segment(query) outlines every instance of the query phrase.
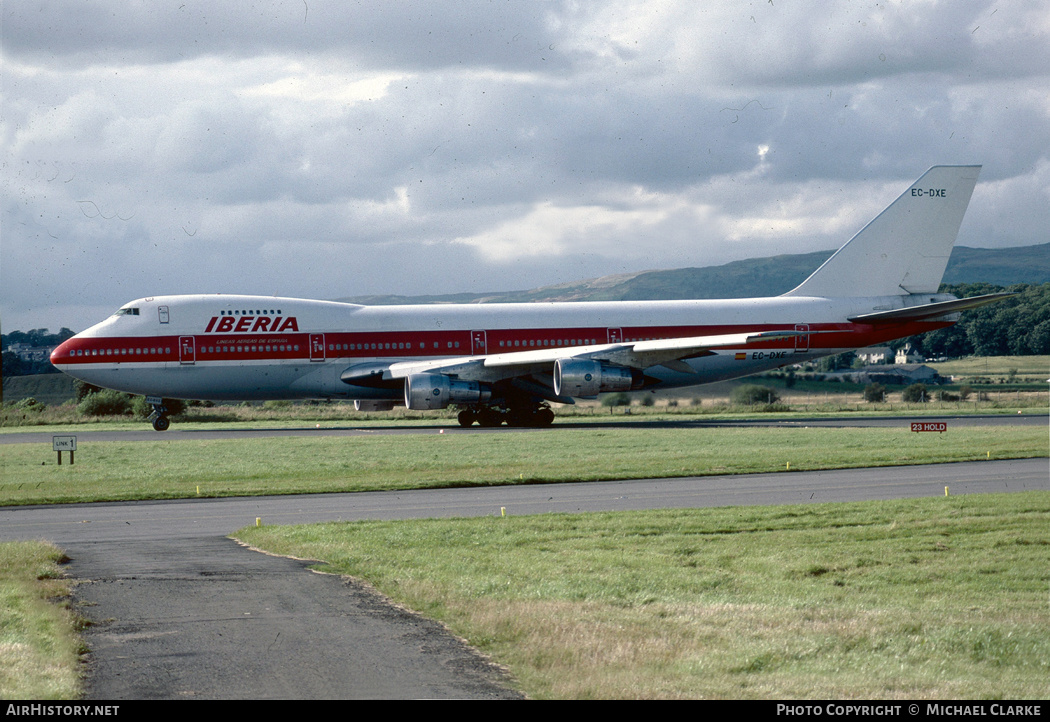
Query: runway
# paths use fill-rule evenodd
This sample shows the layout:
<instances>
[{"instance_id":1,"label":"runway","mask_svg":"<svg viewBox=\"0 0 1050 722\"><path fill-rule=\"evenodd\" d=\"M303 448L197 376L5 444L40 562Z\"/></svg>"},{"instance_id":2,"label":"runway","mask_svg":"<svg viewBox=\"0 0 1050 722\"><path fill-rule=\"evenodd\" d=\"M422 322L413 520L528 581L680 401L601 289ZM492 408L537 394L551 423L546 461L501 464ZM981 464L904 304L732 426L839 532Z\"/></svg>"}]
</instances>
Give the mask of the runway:
<instances>
[{"instance_id":1,"label":"runway","mask_svg":"<svg viewBox=\"0 0 1050 722\"><path fill-rule=\"evenodd\" d=\"M259 519L266 524L294 524L371 519L400 519L500 515L502 507L510 514L526 514L830 502L942 496L947 485L953 494L1004 492L1050 488L1050 462L1045 458L745 475L734 475L401 491L78 504L0 508L0 540L48 539L63 547L95 542L128 542L224 536Z\"/></svg>"},{"instance_id":2,"label":"runway","mask_svg":"<svg viewBox=\"0 0 1050 722\"><path fill-rule=\"evenodd\" d=\"M49 539L63 548L71 559L68 571L78 581L74 597L79 611L93 623L84 633L89 649L88 699L516 698L505 674L436 624L392 605L361 583L305 572L306 563L257 553L240 547L225 536L260 519L263 524L293 524L337 520L416 518L523 514L829 502L944 496L946 486L952 495L1050 489L1050 461L1034 459L812 472L451 489L0 508L0 539ZM1047 423L1045 417L994 417L1003 421ZM506 429L453 430L457 433L508 433ZM199 437L204 432L166 433L162 438ZM247 430L232 434L276 434L279 430ZM350 428L324 433L362 433ZM315 434L314 428L290 433Z\"/></svg>"},{"instance_id":3,"label":"runway","mask_svg":"<svg viewBox=\"0 0 1050 722\"><path fill-rule=\"evenodd\" d=\"M521 427L461 427L452 422L397 426L391 425L356 425L327 422L318 425L272 428L263 427L247 428L181 428L174 423L168 431L156 432L143 423L142 429L115 431L78 430L76 426L69 427L61 433L78 436L78 444L112 441L172 441L321 436L342 437L381 435L426 434L442 430L446 433L471 434L529 433L544 430L583 428L691 428L816 427L863 428L907 427L912 421L945 421L951 427L980 426L1048 426L1047 414L921 415L809 417L804 416L785 418L780 415L767 419L727 420L690 416L679 419L626 419L623 415L580 419L569 417L559 418L552 427L537 428ZM0 434L0 444L31 443L51 444L53 433L26 430Z\"/></svg>"}]
</instances>

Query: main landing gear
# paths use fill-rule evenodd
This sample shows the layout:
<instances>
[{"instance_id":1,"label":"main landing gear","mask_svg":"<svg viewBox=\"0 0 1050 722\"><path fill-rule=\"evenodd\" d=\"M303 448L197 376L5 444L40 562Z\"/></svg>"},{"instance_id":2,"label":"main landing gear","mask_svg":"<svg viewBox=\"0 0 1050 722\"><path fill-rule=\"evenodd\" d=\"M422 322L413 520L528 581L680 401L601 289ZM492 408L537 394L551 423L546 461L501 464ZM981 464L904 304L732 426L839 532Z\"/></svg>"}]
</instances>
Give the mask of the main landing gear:
<instances>
[{"instance_id":1,"label":"main landing gear","mask_svg":"<svg viewBox=\"0 0 1050 722\"><path fill-rule=\"evenodd\" d=\"M521 427L543 427L552 425L555 416L553 411L546 402L528 406L499 407L483 405L475 405L462 408L457 416L460 426L469 427L476 422L483 427L497 427L506 422L508 426Z\"/></svg>"}]
</instances>

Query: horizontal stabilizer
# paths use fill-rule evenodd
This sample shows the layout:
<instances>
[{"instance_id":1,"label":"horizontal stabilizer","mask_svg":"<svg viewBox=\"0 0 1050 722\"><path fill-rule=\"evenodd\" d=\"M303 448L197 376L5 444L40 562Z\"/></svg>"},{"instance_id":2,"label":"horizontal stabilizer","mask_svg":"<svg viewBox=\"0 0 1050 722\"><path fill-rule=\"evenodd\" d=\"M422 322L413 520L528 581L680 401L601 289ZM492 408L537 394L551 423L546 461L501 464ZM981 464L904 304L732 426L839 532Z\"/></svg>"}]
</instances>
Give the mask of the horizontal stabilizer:
<instances>
[{"instance_id":1,"label":"horizontal stabilizer","mask_svg":"<svg viewBox=\"0 0 1050 722\"><path fill-rule=\"evenodd\" d=\"M850 322L873 323L903 321L914 321L937 317L974 308L1001 300L1018 294L1005 292L927 304L886 311L882 311L850 317Z\"/></svg>"}]
</instances>

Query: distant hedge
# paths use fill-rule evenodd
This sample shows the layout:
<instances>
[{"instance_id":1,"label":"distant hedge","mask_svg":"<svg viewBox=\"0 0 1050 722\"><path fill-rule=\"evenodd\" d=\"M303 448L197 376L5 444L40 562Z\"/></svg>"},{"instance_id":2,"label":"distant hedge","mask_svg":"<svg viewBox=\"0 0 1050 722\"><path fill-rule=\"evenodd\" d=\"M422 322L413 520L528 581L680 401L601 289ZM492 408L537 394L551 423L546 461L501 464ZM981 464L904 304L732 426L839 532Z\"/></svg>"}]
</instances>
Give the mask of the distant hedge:
<instances>
[{"instance_id":1,"label":"distant hedge","mask_svg":"<svg viewBox=\"0 0 1050 722\"><path fill-rule=\"evenodd\" d=\"M733 389L731 396L732 402L736 404L743 405L765 404L770 405L777 403L780 399L776 391L771 388L754 384L744 384Z\"/></svg>"}]
</instances>

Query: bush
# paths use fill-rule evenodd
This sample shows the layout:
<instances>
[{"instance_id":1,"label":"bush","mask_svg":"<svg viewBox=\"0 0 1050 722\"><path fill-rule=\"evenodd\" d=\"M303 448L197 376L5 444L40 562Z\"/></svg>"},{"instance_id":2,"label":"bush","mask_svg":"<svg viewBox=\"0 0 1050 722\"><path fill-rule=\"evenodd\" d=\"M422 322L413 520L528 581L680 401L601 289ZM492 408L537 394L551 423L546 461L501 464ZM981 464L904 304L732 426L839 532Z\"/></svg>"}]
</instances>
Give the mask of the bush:
<instances>
[{"instance_id":1,"label":"bush","mask_svg":"<svg viewBox=\"0 0 1050 722\"><path fill-rule=\"evenodd\" d=\"M75 399L78 404L82 401L89 395L100 392L103 389L78 379L75 379L73 383Z\"/></svg>"},{"instance_id":2,"label":"bush","mask_svg":"<svg viewBox=\"0 0 1050 722\"><path fill-rule=\"evenodd\" d=\"M602 405L607 407L630 406L631 402L631 398L626 392L619 392L606 395L601 400Z\"/></svg>"},{"instance_id":3,"label":"bush","mask_svg":"<svg viewBox=\"0 0 1050 722\"><path fill-rule=\"evenodd\" d=\"M735 388L732 393L731 397L733 402L740 405L753 405L758 404L771 405L777 403L780 399L778 395L773 389L755 384L745 384Z\"/></svg>"},{"instance_id":4,"label":"bush","mask_svg":"<svg viewBox=\"0 0 1050 722\"><path fill-rule=\"evenodd\" d=\"M36 413L40 413L46 410L47 405L38 401L33 397L28 397L14 404L14 408L21 411L28 411Z\"/></svg>"},{"instance_id":5,"label":"bush","mask_svg":"<svg viewBox=\"0 0 1050 722\"><path fill-rule=\"evenodd\" d=\"M112 390L106 389L95 393L89 393L77 406L77 411L81 414L87 416L100 416L129 415L133 414L132 396Z\"/></svg>"},{"instance_id":6,"label":"bush","mask_svg":"<svg viewBox=\"0 0 1050 722\"><path fill-rule=\"evenodd\" d=\"M147 419L152 412L152 406L147 403L144 396L136 396L131 399L131 411L134 416L138 418Z\"/></svg>"},{"instance_id":7,"label":"bush","mask_svg":"<svg viewBox=\"0 0 1050 722\"><path fill-rule=\"evenodd\" d=\"M915 383L905 388L902 394L902 401L912 403L923 403L929 400L929 396L925 384L919 383Z\"/></svg>"},{"instance_id":8,"label":"bush","mask_svg":"<svg viewBox=\"0 0 1050 722\"><path fill-rule=\"evenodd\" d=\"M865 388L863 394L865 401L873 403L880 403L885 401L886 393L886 389L882 384L875 382L868 384Z\"/></svg>"}]
</instances>

